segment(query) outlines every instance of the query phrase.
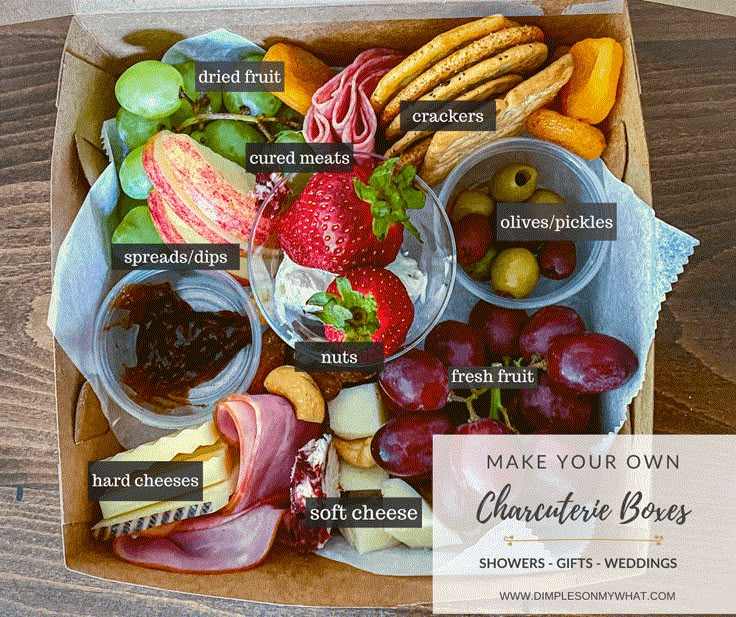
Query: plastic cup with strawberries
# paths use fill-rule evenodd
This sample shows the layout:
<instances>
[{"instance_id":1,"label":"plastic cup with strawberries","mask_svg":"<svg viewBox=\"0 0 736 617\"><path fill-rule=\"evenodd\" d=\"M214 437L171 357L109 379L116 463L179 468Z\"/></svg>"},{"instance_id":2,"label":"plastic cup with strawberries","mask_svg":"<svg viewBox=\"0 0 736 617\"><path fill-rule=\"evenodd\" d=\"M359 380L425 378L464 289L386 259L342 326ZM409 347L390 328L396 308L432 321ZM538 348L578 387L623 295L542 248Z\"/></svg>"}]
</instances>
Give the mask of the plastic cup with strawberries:
<instances>
[{"instance_id":1,"label":"plastic cup with strawberries","mask_svg":"<svg viewBox=\"0 0 736 617\"><path fill-rule=\"evenodd\" d=\"M256 216L249 243L248 275L257 304L270 327L291 347L300 342L383 342L385 361L395 358L417 345L441 317L449 300L456 276L456 252L450 222L436 195L416 174L414 168L380 156L355 153L355 166L351 172L290 173L278 179Z\"/></svg>"}]
</instances>

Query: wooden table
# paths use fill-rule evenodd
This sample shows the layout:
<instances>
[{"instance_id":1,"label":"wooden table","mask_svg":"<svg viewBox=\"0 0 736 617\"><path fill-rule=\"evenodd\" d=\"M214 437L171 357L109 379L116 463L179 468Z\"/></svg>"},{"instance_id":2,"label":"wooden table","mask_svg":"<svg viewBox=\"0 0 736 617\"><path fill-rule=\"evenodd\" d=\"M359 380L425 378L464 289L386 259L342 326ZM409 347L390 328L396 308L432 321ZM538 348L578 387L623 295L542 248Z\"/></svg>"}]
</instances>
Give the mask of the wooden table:
<instances>
[{"instance_id":1,"label":"wooden table","mask_svg":"<svg viewBox=\"0 0 736 617\"><path fill-rule=\"evenodd\" d=\"M144 616L171 615L326 615L327 611L289 610L107 583L65 571L61 549L51 336L45 324L50 289L49 210L50 157L54 132L57 75L68 19L58 19L0 28L0 218L0 528L0 615ZM651 159L655 207L660 218L698 237L702 243L662 310L656 341L655 430L662 433L736 433L736 417L736 205L736 19L630 0L641 77ZM328 611L334 614L379 614L371 611Z\"/></svg>"}]
</instances>

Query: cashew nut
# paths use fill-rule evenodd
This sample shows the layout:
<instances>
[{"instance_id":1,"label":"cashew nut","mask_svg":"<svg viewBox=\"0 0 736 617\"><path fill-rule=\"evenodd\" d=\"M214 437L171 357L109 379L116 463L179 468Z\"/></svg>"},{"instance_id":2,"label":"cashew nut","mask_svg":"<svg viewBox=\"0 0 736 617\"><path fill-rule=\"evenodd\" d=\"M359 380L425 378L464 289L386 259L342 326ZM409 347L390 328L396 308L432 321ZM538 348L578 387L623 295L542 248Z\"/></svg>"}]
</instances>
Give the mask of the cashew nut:
<instances>
[{"instance_id":1,"label":"cashew nut","mask_svg":"<svg viewBox=\"0 0 736 617\"><path fill-rule=\"evenodd\" d=\"M280 395L287 399L293 406L297 419L305 421L320 423L324 420L325 412L325 400L317 384L307 372L296 371L295 366L283 365L272 370L266 377L264 381L264 386L269 393Z\"/></svg>"},{"instance_id":2,"label":"cashew nut","mask_svg":"<svg viewBox=\"0 0 736 617\"><path fill-rule=\"evenodd\" d=\"M367 469L377 465L371 454L371 445L372 437L370 436L364 438L352 440L346 440L333 435L333 443L338 454L342 460L356 467Z\"/></svg>"}]
</instances>

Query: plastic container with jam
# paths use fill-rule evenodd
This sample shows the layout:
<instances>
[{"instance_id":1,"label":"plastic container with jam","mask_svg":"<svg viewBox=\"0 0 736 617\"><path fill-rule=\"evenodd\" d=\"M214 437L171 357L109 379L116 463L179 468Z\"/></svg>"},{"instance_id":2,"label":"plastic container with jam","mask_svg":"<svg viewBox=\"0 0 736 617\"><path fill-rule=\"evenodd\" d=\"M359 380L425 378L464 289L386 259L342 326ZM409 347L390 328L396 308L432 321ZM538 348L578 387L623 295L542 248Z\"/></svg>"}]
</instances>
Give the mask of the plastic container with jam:
<instances>
[{"instance_id":1,"label":"plastic container with jam","mask_svg":"<svg viewBox=\"0 0 736 617\"><path fill-rule=\"evenodd\" d=\"M246 290L227 273L215 271L211 272L195 271L186 272L141 270L129 273L118 282L104 300L96 318L93 346L94 361L99 382L97 386L109 397L109 402L146 425L173 430L207 421L212 415L216 401L230 394L246 391L257 370L261 349L261 328L257 312ZM133 285L156 285L168 282L175 293L195 311L211 312L232 311L246 317L250 327L250 339L216 375L188 389L185 396L173 396L165 393L155 401L149 396L142 396L123 382L126 367L137 367L136 341L140 329L137 324L128 329L123 326L128 312L116 306L126 289ZM183 334L177 328L168 334L175 339Z\"/></svg>"}]
</instances>

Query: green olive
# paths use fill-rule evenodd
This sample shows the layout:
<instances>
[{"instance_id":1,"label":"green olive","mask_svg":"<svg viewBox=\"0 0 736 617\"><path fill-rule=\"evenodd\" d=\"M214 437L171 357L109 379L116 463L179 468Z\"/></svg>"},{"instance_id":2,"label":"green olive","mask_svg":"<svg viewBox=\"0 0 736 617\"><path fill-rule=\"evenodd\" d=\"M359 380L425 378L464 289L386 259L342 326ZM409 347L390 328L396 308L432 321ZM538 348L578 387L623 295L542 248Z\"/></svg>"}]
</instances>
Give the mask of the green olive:
<instances>
[{"instance_id":1,"label":"green olive","mask_svg":"<svg viewBox=\"0 0 736 617\"><path fill-rule=\"evenodd\" d=\"M451 219L454 224L458 223L461 219L470 214L480 214L484 216L492 217L495 205L492 199L486 194L479 191L471 190L467 190L462 192L458 195L452 210Z\"/></svg>"},{"instance_id":2,"label":"green olive","mask_svg":"<svg viewBox=\"0 0 736 617\"><path fill-rule=\"evenodd\" d=\"M512 248L502 251L494 260L491 270L491 279L494 290L503 294L508 294L517 299L525 298L531 294L535 287L539 278L539 268L536 258L527 248Z\"/></svg>"},{"instance_id":3,"label":"green olive","mask_svg":"<svg viewBox=\"0 0 736 617\"><path fill-rule=\"evenodd\" d=\"M520 164L510 164L498 171L493 177L490 184L491 195L496 202L523 202L530 198L536 189L538 175L536 169L528 165Z\"/></svg>"},{"instance_id":4,"label":"green olive","mask_svg":"<svg viewBox=\"0 0 736 617\"><path fill-rule=\"evenodd\" d=\"M548 189L536 189L529 199L526 201L533 203L565 203L564 198L558 194Z\"/></svg>"}]
</instances>

